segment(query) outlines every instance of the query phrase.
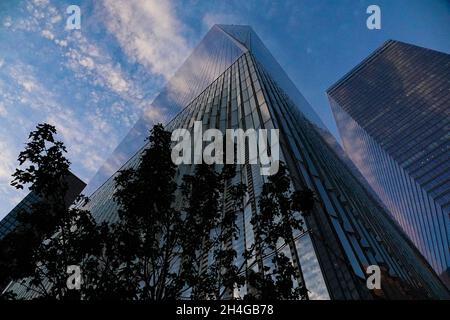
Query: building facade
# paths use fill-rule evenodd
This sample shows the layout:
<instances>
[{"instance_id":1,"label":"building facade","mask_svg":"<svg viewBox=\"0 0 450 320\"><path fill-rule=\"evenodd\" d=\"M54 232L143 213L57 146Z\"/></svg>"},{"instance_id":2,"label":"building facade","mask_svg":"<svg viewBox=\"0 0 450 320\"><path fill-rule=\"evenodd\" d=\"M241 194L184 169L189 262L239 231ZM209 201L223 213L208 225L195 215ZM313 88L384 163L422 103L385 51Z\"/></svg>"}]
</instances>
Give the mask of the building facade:
<instances>
[{"instance_id":1,"label":"building facade","mask_svg":"<svg viewBox=\"0 0 450 320\"><path fill-rule=\"evenodd\" d=\"M26 197L3 218L0 222L0 240L4 238L8 234L14 230L19 224L18 217L19 213L24 212L30 212L32 208L32 205L40 201L42 199L33 192L30 192ZM86 186L86 183L85 183L72 173L68 173L70 174L65 177L67 184L68 188L65 197L65 203L68 208L76 199L81 192Z\"/></svg>"},{"instance_id":2,"label":"building facade","mask_svg":"<svg viewBox=\"0 0 450 320\"><path fill-rule=\"evenodd\" d=\"M38 196L35 192L31 191L28 195L7 214L0 222L0 251L5 249L4 245L2 241L5 237L16 229L20 224L18 217L20 214L24 213L28 214L32 212L33 205L42 201L42 198ZM65 177L65 181L67 184L67 190L64 199L65 204L68 209L71 206L84 188L86 187L86 183L70 172ZM7 270L0 270L0 294L4 290L11 281L11 273Z\"/></svg>"},{"instance_id":3,"label":"building facade","mask_svg":"<svg viewBox=\"0 0 450 320\"><path fill-rule=\"evenodd\" d=\"M450 55L396 41L387 41L378 49L328 90L329 99L346 152L390 211L393 217L444 281L450 287L450 130Z\"/></svg>"},{"instance_id":4,"label":"building facade","mask_svg":"<svg viewBox=\"0 0 450 320\"><path fill-rule=\"evenodd\" d=\"M307 231L293 235L294 243L280 247L291 258L306 286L310 299L371 299L382 297L390 299L401 298L448 298L448 292L440 280L379 202L365 187L328 142L331 136L298 90L250 27L215 25L153 103L165 109L172 118L164 126L169 130L181 128L193 130L194 121L202 121L204 130L211 128L220 129L224 134L226 129L280 129L280 159L287 164L293 183L293 188L297 190L308 188L314 191L318 199L313 214L304 218ZM247 163L238 166L238 173L234 179L247 185L248 191L244 201L244 209L237 214L240 238L229 241L238 253L236 265L244 262L241 255L253 242L255 231L250 221L258 209L258 199L267 177L260 175L260 166ZM137 124L117 149L107 166L128 159L120 168L138 166L146 135L153 123L144 117ZM118 220L118 208L113 199L115 187L113 174L90 195L91 200L86 206L99 222ZM383 271L381 291L375 292L366 287L366 267L377 264ZM194 167L184 165L179 167L177 177L179 182L184 173L191 173ZM234 296L243 296L245 288ZM246 266L253 269L258 266Z\"/></svg>"}]
</instances>

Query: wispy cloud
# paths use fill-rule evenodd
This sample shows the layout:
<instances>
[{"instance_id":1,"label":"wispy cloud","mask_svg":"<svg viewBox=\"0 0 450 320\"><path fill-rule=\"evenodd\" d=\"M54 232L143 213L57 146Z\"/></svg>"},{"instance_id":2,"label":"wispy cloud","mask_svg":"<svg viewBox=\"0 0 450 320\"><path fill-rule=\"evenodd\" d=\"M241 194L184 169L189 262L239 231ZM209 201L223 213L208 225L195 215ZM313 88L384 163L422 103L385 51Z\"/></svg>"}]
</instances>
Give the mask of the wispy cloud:
<instances>
[{"instance_id":1,"label":"wispy cloud","mask_svg":"<svg viewBox=\"0 0 450 320\"><path fill-rule=\"evenodd\" d=\"M14 168L15 157L12 151L11 145L5 141L0 141L0 184L9 184L9 182L11 178L11 173L13 172Z\"/></svg>"},{"instance_id":2,"label":"wispy cloud","mask_svg":"<svg viewBox=\"0 0 450 320\"><path fill-rule=\"evenodd\" d=\"M104 20L108 29L116 38L119 43L130 59L134 60L148 68L150 72L162 76L167 80L186 57L189 51L188 41L183 37L182 31L184 27L177 17L170 1L150 0L103 0L102 10L106 13Z\"/></svg>"},{"instance_id":3,"label":"wispy cloud","mask_svg":"<svg viewBox=\"0 0 450 320\"><path fill-rule=\"evenodd\" d=\"M58 0L28 0L18 5L19 10L0 20L0 25L5 27L0 32L0 37L9 40L0 44L0 49L13 45L17 47L16 53L6 50L0 59L0 218L20 199L20 195L9 185L12 173L17 165L16 157L27 137L27 133L39 122L48 122L56 126L60 137L67 145L74 172L84 180L89 181L118 143L150 103L154 93L149 92L147 80L151 77L143 73L133 74L138 68L127 69L123 67L115 52L111 52L89 29L70 31L64 29L64 8ZM86 15L85 20L88 24L89 13L85 10ZM158 116L160 111L154 110L153 116Z\"/></svg>"},{"instance_id":4,"label":"wispy cloud","mask_svg":"<svg viewBox=\"0 0 450 320\"><path fill-rule=\"evenodd\" d=\"M0 117L6 117L6 116L8 113L5 106L4 105L0 100Z\"/></svg>"},{"instance_id":5,"label":"wispy cloud","mask_svg":"<svg viewBox=\"0 0 450 320\"><path fill-rule=\"evenodd\" d=\"M206 30L210 29L213 25L218 24L245 24L244 19L239 15L235 13L230 13L210 12L206 12L202 19L203 24Z\"/></svg>"},{"instance_id":6,"label":"wispy cloud","mask_svg":"<svg viewBox=\"0 0 450 320\"><path fill-rule=\"evenodd\" d=\"M103 119L101 115L91 115L86 119L81 120L75 117L69 108L55 114L51 114L47 117L46 121L56 126L59 133L68 146L69 158L76 161L84 167L85 171L80 173L82 179L89 180L91 176L102 164L105 158L118 143L117 135L112 134L112 126ZM85 130L88 126L91 130Z\"/></svg>"},{"instance_id":7,"label":"wispy cloud","mask_svg":"<svg viewBox=\"0 0 450 320\"><path fill-rule=\"evenodd\" d=\"M16 159L14 151L16 150L15 144L8 140L0 140L0 195L3 203L3 207L13 206L20 201L27 192L18 190L9 185L12 179L11 175L14 171L14 167L16 163ZM2 212L0 212L0 219L2 216Z\"/></svg>"},{"instance_id":8,"label":"wispy cloud","mask_svg":"<svg viewBox=\"0 0 450 320\"><path fill-rule=\"evenodd\" d=\"M97 85L113 91L124 99L137 102L136 98L140 95L139 86L131 82L118 64L114 64L113 58L85 37L80 33L76 33L67 39L70 45L63 55L67 58L66 66L74 72L77 79Z\"/></svg>"},{"instance_id":9,"label":"wispy cloud","mask_svg":"<svg viewBox=\"0 0 450 320\"><path fill-rule=\"evenodd\" d=\"M153 98L162 86L175 72L191 52L192 33L182 20L179 9L172 1L146 0L102 0L94 4L80 3L82 10L82 30L65 30L65 7L60 0L26 0L17 5L18 11L10 12L0 20L0 36L9 42L0 43L0 48L5 54L0 57L0 141L4 142L0 147L0 210L5 210L5 199L18 199L9 185L12 172L17 165L15 158L26 140L27 134L39 122L45 121L55 125L69 152L68 157L72 161L75 174L88 182L141 115L151 122L163 122L167 120L167 110L151 104ZM219 17L211 15L204 18L204 24L211 24ZM172 83L181 90L186 87L185 83ZM4 49L12 45L17 47L14 53ZM220 19L229 21L231 16Z\"/></svg>"}]
</instances>

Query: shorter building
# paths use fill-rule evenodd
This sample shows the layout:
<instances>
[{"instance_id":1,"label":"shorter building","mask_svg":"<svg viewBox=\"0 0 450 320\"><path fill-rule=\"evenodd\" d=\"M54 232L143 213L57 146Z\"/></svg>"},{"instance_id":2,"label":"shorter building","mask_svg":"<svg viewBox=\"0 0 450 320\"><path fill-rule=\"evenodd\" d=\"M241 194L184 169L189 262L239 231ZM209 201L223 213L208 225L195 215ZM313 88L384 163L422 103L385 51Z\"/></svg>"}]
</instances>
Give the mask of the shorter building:
<instances>
[{"instance_id":1,"label":"shorter building","mask_svg":"<svg viewBox=\"0 0 450 320\"><path fill-rule=\"evenodd\" d=\"M4 238L8 234L12 231L18 226L19 222L17 218L20 212L30 212L33 204L41 200L35 193L31 192L0 221L0 240ZM77 197L85 187L87 185L84 182L72 173L69 173L66 178L68 186L68 190L65 196L65 201L67 208L74 202Z\"/></svg>"},{"instance_id":2,"label":"shorter building","mask_svg":"<svg viewBox=\"0 0 450 320\"><path fill-rule=\"evenodd\" d=\"M2 239L12 232L18 227L20 223L18 219L19 214L23 212L30 213L32 209L33 204L40 202L41 198L33 192L30 192L26 197L3 218L0 222L0 250L3 250ZM71 206L86 185L83 181L70 172L65 178L68 188L65 197L65 204L67 208ZM6 270L0 270L0 294L11 280L11 274Z\"/></svg>"}]
</instances>

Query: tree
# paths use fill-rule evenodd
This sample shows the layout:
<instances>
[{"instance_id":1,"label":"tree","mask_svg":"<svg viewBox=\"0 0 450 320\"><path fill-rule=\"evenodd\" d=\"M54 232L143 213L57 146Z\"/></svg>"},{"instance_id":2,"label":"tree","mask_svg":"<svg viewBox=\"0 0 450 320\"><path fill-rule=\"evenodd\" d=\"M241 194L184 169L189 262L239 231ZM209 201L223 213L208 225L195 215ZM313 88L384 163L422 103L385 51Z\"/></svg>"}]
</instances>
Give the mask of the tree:
<instances>
[{"instance_id":1,"label":"tree","mask_svg":"<svg viewBox=\"0 0 450 320\"><path fill-rule=\"evenodd\" d=\"M135 271L135 264L134 253L135 245L140 244L136 240L135 234L129 234L123 224L117 223L109 224L105 222L98 227L98 245L100 249L97 254L90 257L83 272L83 284L80 291L81 298L87 300L133 300L138 299L139 278Z\"/></svg>"},{"instance_id":2,"label":"tree","mask_svg":"<svg viewBox=\"0 0 450 320\"><path fill-rule=\"evenodd\" d=\"M304 232L303 220L297 211L308 212L312 211L313 199L312 195L308 190L293 192L289 175L286 165L281 162L277 174L268 177L268 182L264 183L258 204L259 210L258 214L253 217L251 221L255 229L255 242L246 254L247 258L253 256L257 257L258 273L250 268L247 281L251 289L245 299L307 299L307 290L304 284L300 271L295 268L289 257L279 247L288 249L294 246L293 239L294 231Z\"/></svg>"},{"instance_id":3,"label":"tree","mask_svg":"<svg viewBox=\"0 0 450 320\"><path fill-rule=\"evenodd\" d=\"M293 193L292 198L292 209L301 212L304 217L310 215L313 209L314 205L316 201L315 193L307 187L303 190L298 190Z\"/></svg>"},{"instance_id":4,"label":"tree","mask_svg":"<svg viewBox=\"0 0 450 320\"><path fill-rule=\"evenodd\" d=\"M20 166L25 166L25 169L17 169L13 175L12 185L19 189L23 189L27 184L30 191L34 192L40 200L31 206L31 212L22 212L19 217L20 224L18 228L2 240L2 268L7 268L11 271L10 275L13 279L22 283L29 291L33 291L40 298L54 298L65 299L78 297L78 292L69 290L67 286L67 266L76 265L82 269L90 256L97 253L97 227L89 212L73 207L68 209L64 199L68 188L65 176L69 173L70 163L65 156L66 149L63 143L54 139L57 132L54 126L45 123L37 125L36 129L30 133L28 142L24 150L19 155L18 159ZM84 202L88 200L81 195L77 201Z\"/></svg>"},{"instance_id":5,"label":"tree","mask_svg":"<svg viewBox=\"0 0 450 320\"><path fill-rule=\"evenodd\" d=\"M224 245L238 232L235 223L236 210L224 209L224 196L238 206L239 202L233 199L243 198L244 188L241 184L234 185L229 182L235 176L235 167L225 166L220 173L216 173L213 166L203 165L196 166L193 175L185 175L179 188L175 180L176 168L171 159L171 134L159 124L153 127L148 138L149 144L142 154L136 167L123 170L115 177L116 189L114 197L119 206L119 222L103 227L106 234L111 234L103 244L103 253L98 259L97 268L101 271L96 273L104 275L101 281L94 273L93 285L87 290L87 296L98 297L103 294L120 299L158 300L182 298L187 291L192 298L220 298L237 283L241 283L238 269L231 266L237 252ZM209 252L214 256L214 263L205 270L201 269L198 261Z\"/></svg>"},{"instance_id":6,"label":"tree","mask_svg":"<svg viewBox=\"0 0 450 320\"><path fill-rule=\"evenodd\" d=\"M180 216L173 206L175 192L177 187L174 178L176 169L171 160L171 136L170 132L165 131L162 125L158 124L153 127L147 140L150 144L142 153L136 168L132 167L122 170L115 178L116 188L114 199L119 207L119 221L113 224L102 226L102 254L97 257L96 267L97 271L92 273L90 283L85 290L87 298L97 299L103 297L123 299L158 300L171 297L173 291L170 286L170 281L175 275L172 270L178 254L177 243L177 236L180 225Z\"/></svg>"},{"instance_id":7,"label":"tree","mask_svg":"<svg viewBox=\"0 0 450 320\"><path fill-rule=\"evenodd\" d=\"M236 167L231 165L224 165L220 173L216 171L214 165L200 164L195 167L194 174L184 176L182 187L182 193L184 198L183 222L185 229L181 235L181 244L182 252L181 259L182 289L181 294L188 292L191 299L223 299L226 295L230 296L233 289L241 287L245 281L243 270L244 265L238 267L235 263L237 254L231 243L233 239L237 239L239 235L239 230L236 224L237 214L242 208L242 203L247 187L241 183L232 184L232 180L236 174ZM203 264L204 260L208 260L207 265Z\"/></svg>"}]
</instances>

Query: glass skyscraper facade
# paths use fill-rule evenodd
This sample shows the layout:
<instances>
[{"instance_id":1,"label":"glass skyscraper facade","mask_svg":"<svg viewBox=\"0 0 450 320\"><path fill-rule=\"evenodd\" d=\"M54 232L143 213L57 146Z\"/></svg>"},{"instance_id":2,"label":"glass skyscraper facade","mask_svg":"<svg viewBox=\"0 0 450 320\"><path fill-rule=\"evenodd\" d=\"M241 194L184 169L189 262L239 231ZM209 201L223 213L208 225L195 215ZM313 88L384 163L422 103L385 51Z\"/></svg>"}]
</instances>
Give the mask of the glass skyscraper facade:
<instances>
[{"instance_id":1,"label":"glass skyscraper facade","mask_svg":"<svg viewBox=\"0 0 450 320\"><path fill-rule=\"evenodd\" d=\"M42 201L42 198L38 196L35 192L31 191L28 195L7 214L0 222L0 241L4 239L9 234L15 230L20 224L18 217L23 213L31 213L34 204ZM70 172L65 178L67 185L67 189L64 200L67 208L74 202L81 192L86 186L84 182L72 173ZM0 294L11 281L10 273L9 270L1 270L0 275ZM24 297L28 295L23 291Z\"/></svg>"},{"instance_id":2,"label":"glass skyscraper facade","mask_svg":"<svg viewBox=\"0 0 450 320\"><path fill-rule=\"evenodd\" d=\"M450 120L450 55L392 40L385 43L329 89L328 96L346 152L388 209L393 217L444 281L450 287Z\"/></svg>"},{"instance_id":3,"label":"glass skyscraper facade","mask_svg":"<svg viewBox=\"0 0 450 320\"><path fill-rule=\"evenodd\" d=\"M7 234L14 230L19 224L18 217L19 213L24 212L30 212L32 209L32 205L40 201L42 199L33 192L30 192L26 197L3 218L0 222L0 240L4 238ZM86 184L72 173L66 176L66 180L68 188L65 197L65 202L68 207L73 203L80 193L86 186Z\"/></svg>"},{"instance_id":4,"label":"glass skyscraper facade","mask_svg":"<svg viewBox=\"0 0 450 320\"><path fill-rule=\"evenodd\" d=\"M304 218L307 231L293 235L294 243L281 245L279 249L284 251L292 260L309 292L309 299L372 299L377 297L394 298L448 298L448 291L426 261L422 257L371 192L366 189L354 172L337 153L332 145L327 142L331 136L307 102L250 27L215 25L156 99L153 106L166 111L169 116L165 126L168 130L183 128L193 130L194 121L202 121L203 129L213 128L221 130L238 128L271 129L280 129L280 158L287 164L293 183L293 188L299 190L308 188L314 191L318 199L313 214ZM136 167L139 163L141 151L145 148L144 140L153 122L144 116L135 126L97 176L89 190L95 189L90 196L91 201L86 206L99 222L118 220L118 208L113 199L115 187L113 174L103 182L101 177L120 168ZM236 265L243 262L241 255L253 242L255 231L250 221L258 209L258 199L267 177L260 175L260 166L247 163L238 166L235 181L243 182L249 188L244 200L244 209L238 213L239 238L229 242L237 251ZM375 293L366 287L366 267L375 264L382 268L382 291ZM180 182L183 174L192 172L193 166L183 165L178 168L176 179ZM237 297L245 294L246 287L242 292L233 292Z\"/></svg>"},{"instance_id":5,"label":"glass skyscraper facade","mask_svg":"<svg viewBox=\"0 0 450 320\"><path fill-rule=\"evenodd\" d=\"M39 202L40 198L36 196L33 192L31 192L22 199L20 203L15 206L0 222L0 240L4 238L8 234L14 230L19 224L19 222L17 218L20 212L30 212L33 204Z\"/></svg>"}]
</instances>

